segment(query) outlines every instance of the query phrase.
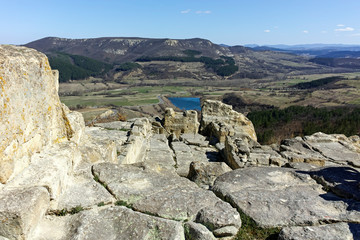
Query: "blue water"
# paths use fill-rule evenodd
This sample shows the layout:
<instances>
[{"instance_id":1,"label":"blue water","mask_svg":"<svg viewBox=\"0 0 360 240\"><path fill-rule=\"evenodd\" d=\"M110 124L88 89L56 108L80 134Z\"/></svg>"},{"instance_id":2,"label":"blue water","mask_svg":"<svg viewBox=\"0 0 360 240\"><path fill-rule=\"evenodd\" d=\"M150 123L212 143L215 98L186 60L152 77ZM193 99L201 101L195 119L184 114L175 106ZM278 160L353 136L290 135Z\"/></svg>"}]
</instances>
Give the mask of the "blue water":
<instances>
[{"instance_id":1,"label":"blue water","mask_svg":"<svg viewBox=\"0 0 360 240\"><path fill-rule=\"evenodd\" d=\"M171 102L171 103L180 109L185 110L201 110L200 99L200 98L181 97L170 97L168 98Z\"/></svg>"}]
</instances>

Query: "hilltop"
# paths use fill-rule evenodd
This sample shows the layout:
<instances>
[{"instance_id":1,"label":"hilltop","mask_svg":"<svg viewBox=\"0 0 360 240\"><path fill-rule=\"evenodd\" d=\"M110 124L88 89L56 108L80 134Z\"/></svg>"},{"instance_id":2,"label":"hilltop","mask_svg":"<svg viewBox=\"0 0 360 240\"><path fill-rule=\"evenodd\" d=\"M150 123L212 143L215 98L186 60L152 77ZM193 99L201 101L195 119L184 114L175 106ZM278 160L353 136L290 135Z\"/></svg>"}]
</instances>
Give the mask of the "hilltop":
<instances>
[{"instance_id":1,"label":"hilltop","mask_svg":"<svg viewBox=\"0 0 360 240\"><path fill-rule=\"evenodd\" d=\"M74 60L74 56L86 57L85 62L92 60L100 61L95 64L111 64L111 70L104 67L102 72L90 73L108 81L118 81L137 80L141 81L155 79L177 79L181 78L203 80L238 79L246 78L255 79L271 77L279 77L279 75L292 75L344 71L344 69L326 66L311 62L308 58L288 53L269 51L255 51L250 48L239 46L229 47L212 43L208 40L199 38L187 39L162 39L140 38L114 38L70 39L52 37L48 37L25 44L25 46L33 48L46 54L50 59L51 65L67 58L63 64L83 68ZM230 65L231 71L225 73L216 71L222 67L228 67ZM53 67L59 69L59 65Z\"/></svg>"}]
</instances>

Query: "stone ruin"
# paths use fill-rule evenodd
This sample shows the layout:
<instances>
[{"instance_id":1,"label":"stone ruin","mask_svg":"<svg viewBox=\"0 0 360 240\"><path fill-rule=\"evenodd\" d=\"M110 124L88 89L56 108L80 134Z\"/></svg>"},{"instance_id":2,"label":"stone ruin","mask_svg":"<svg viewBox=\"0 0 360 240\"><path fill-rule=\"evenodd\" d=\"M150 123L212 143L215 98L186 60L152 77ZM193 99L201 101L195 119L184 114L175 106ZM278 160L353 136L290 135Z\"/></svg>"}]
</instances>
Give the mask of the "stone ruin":
<instances>
[{"instance_id":1,"label":"stone ruin","mask_svg":"<svg viewBox=\"0 0 360 240\"><path fill-rule=\"evenodd\" d=\"M242 228L241 213L251 218L259 227L279 229L278 239L360 239L360 136L330 135L319 133L309 136L284 140L280 145L265 146L258 143L253 125L243 114L233 111L231 107L220 102L208 100L204 102L200 127L195 112L175 113L172 109L168 109L162 122L147 118L133 119L125 122L119 121L98 123L86 128L81 113L70 111L66 106L61 104L57 95L57 72L51 70L45 55L28 48L4 45L0 47L0 196L0 239L60 240L77 239L234 239Z\"/></svg>"}]
</instances>

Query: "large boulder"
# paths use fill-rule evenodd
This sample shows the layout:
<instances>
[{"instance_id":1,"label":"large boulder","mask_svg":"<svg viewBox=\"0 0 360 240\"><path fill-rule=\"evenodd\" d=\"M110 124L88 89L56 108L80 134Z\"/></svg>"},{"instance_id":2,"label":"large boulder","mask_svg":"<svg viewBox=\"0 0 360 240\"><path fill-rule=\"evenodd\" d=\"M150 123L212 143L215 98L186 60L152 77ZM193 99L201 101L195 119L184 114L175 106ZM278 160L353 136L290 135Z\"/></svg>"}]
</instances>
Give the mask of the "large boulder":
<instances>
[{"instance_id":1,"label":"large boulder","mask_svg":"<svg viewBox=\"0 0 360 240\"><path fill-rule=\"evenodd\" d=\"M68 139L72 137L72 130L58 96L58 72L51 70L47 57L43 54L35 50L23 47L5 45L1 45L0 48L0 182L5 183L14 174L18 173L28 165L30 160L30 156L35 152L40 151L45 145L60 142Z\"/></svg>"},{"instance_id":2,"label":"large boulder","mask_svg":"<svg viewBox=\"0 0 360 240\"><path fill-rule=\"evenodd\" d=\"M211 100L205 100L202 107L202 111L201 126L200 131L209 135L217 138L219 142L225 143L226 136L236 136L241 137L246 136L251 138L252 140L257 141L256 133L253 125L251 121L242 114L237 112L232 109L232 106L223 103L219 101Z\"/></svg>"},{"instance_id":3,"label":"large boulder","mask_svg":"<svg viewBox=\"0 0 360 240\"><path fill-rule=\"evenodd\" d=\"M195 134L197 133L199 129L199 125L197 112L193 110L189 110L184 112L175 112L172 108L168 108L165 110L164 121L164 127L167 132L171 134L171 133L175 134L178 138L181 134L186 133L190 133Z\"/></svg>"}]
</instances>

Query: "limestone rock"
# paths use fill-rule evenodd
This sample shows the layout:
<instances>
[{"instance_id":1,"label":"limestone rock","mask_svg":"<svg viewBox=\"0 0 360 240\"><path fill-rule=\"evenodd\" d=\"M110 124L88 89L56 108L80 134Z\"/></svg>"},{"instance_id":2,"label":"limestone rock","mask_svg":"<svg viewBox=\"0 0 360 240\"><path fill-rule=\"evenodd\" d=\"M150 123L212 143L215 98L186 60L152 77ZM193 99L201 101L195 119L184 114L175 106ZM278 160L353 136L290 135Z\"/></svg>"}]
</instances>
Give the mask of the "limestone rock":
<instances>
[{"instance_id":1,"label":"limestone rock","mask_svg":"<svg viewBox=\"0 0 360 240\"><path fill-rule=\"evenodd\" d=\"M105 189L105 187L91 179L82 179L76 178L71 181L71 185L67 187L63 194L60 196L56 207L53 207L53 209L61 210L64 209L71 209L80 206L84 208L88 208L96 205L100 203L108 204L115 202L115 198Z\"/></svg>"},{"instance_id":2,"label":"limestone rock","mask_svg":"<svg viewBox=\"0 0 360 240\"><path fill-rule=\"evenodd\" d=\"M29 160L32 154L39 151L46 145L50 143L55 143L72 138L72 129L62 107L58 95L58 72L51 70L47 57L43 54L35 50L23 47L5 45L1 45L0 48L0 182L5 183L13 174L17 174L29 164Z\"/></svg>"},{"instance_id":3,"label":"limestone rock","mask_svg":"<svg viewBox=\"0 0 360 240\"><path fill-rule=\"evenodd\" d=\"M322 184L325 188L330 190L337 195L345 198L354 199L360 201L360 173L356 169L347 167L327 167L325 168L317 169L310 172L311 176L319 183Z\"/></svg>"},{"instance_id":4,"label":"limestone rock","mask_svg":"<svg viewBox=\"0 0 360 240\"><path fill-rule=\"evenodd\" d=\"M170 146L173 150L175 155L176 165L176 172L179 176L186 177L188 176L189 172L189 167L191 163L194 159L194 157L192 153L192 149L186 144L183 142L177 142L173 141Z\"/></svg>"},{"instance_id":5,"label":"limestone rock","mask_svg":"<svg viewBox=\"0 0 360 240\"><path fill-rule=\"evenodd\" d=\"M164 127L166 131L170 134L174 133L177 137L184 133L190 133L194 134L198 133L199 127L198 117L197 112L193 110L189 110L184 112L175 112L172 108L168 108L165 110L164 123Z\"/></svg>"},{"instance_id":6,"label":"limestone rock","mask_svg":"<svg viewBox=\"0 0 360 240\"><path fill-rule=\"evenodd\" d=\"M226 163L222 162L207 162L193 161L195 162L191 162L188 176L186 177L188 178L196 183L200 186L205 186L209 187L213 186L213 184L216 178L221 175L232 170Z\"/></svg>"},{"instance_id":7,"label":"limestone rock","mask_svg":"<svg viewBox=\"0 0 360 240\"><path fill-rule=\"evenodd\" d=\"M270 227L299 225L310 224L319 224L320 222L343 221L351 221L360 223L360 206L359 202L339 198L333 194L323 191L322 186L318 184L310 177L310 173L284 168L255 167L244 169L238 169L224 174L216 179L213 189L217 195L228 201L253 219L261 226Z\"/></svg>"},{"instance_id":8,"label":"limestone rock","mask_svg":"<svg viewBox=\"0 0 360 240\"><path fill-rule=\"evenodd\" d=\"M209 100L205 100L202 107L201 132L207 132L207 135L214 136L218 138L219 142L225 142L226 136L232 136L236 135L247 136L251 138L252 140L257 141L255 130L251 121L244 116L244 115L233 110L231 106L223 103L219 101Z\"/></svg>"},{"instance_id":9,"label":"limestone rock","mask_svg":"<svg viewBox=\"0 0 360 240\"><path fill-rule=\"evenodd\" d=\"M157 172L170 171L174 172L175 170L175 164L176 164L174 160L173 152L170 148L166 136L163 134L154 134L150 139L149 144L149 148L147 149L143 165L146 169L149 169Z\"/></svg>"},{"instance_id":10,"label":"limestone rock","mask_svg":"<svg viewBox=\"0 0 360 240\"><path fill-rule=\"evenodd\" d=\"M216 239L212 233L212 232L207 229L204 225L192 222L187 222L184 224L186 240L187 239L192 240L214 240Z\"/></svg>"},{"instance_id":11,"label":"limestone rock","mask_svg":"<svg viewBox=\"0 0 360 240\"><path fill-rule=\"evenodd\" d=\"M327 240L331 239L338 240L353 240L360 239L360 224L344 223L335 223L333 224L323 225L317 226L295 227L289 227L282 229L279 235L279 240L301 240L306 239Z\"/></svg>"},{"instance_id":12,"label":"limestone rock","mask_svg":"<svg viewBox=\"0 0 360 240\"><path fill-rule=\"evenodd\" d=\"M123 165L117 165L106 163L94 165L93 171L102 183L106 184L108 188L122 204L129 206L134 210L168 219L173 219L183 221L190 220L194 220L201 209L206 208L208 223L214 225L225 224L229 223L233 226L239 226L233 222L238 214L234 208L218 199L212 192L201 189L194 183L185 178L179 177L175 174L168 173L164 174L146 170L135 166ZM229 219L227 223L225 219Z\"/></svg>"},{"instance_id":13,"label":"limestone rock","mask_svg":"<svg viewBox=\"0 0 360 240\"><path fill-rule=\"evenodd\" d=\"M81 161L81 155L75 143L69 142L65 142L65 143L49 146L40 153L34 154L31 159L31 164L12 180L6 184L6 188L42 186L47 188L50 194L51 199L57 199L65 190L69 183L69 176L72 172L72 168L73 164Z\"/></svg>"},{"instance_id":14,"label":"limestone rock","mask_svg":"<svg viewBox=\"0 0 360 240\"><path fill-rule=\"evenodd\" d=\"M50 200L48 192L44 187L31 187L27 188L10 189L0 192L0 236L2 236L11 239L27 239L37 225L40 220L44 215L49 205L49 200Z\"/></svg>"},{"instance_id":15,"label":"limestone rock","mask_svg":"<svg viewBox=\"0 0 360 240\"><path fill-rule=\"evenodd\" d=\"M81 113L74 111L70 111L69 109L66 105L62 104L62 106L63 108L70 125L73 132L72 136L70 140L76 143L76 144L80 144L81 141L85 133L85 124L83 116Z\"/></svg>"},{"instance_id":16,"label":"limestone rock","mask_svg":"<svg viewBox=\"0 0 360 240\"><path fill-rule=\"evenodd\" d=\"M237 231L241 226L241 221L239 213L231 207L229 203L221 202L217 202L214 206L210 207L206 207L200 210L196 218L196 222L202 224L212 231L214 232L215 236L220 236L217 234L213 231L222 229L221 237L225 236L229 236L236 235ZM233 230L229 231L231 232L226 232L227 227L231 227L235 228L235 234Z\"/></svg>"},{"instance_id":17,"label":"limestone rock","mask_svg":"<svg viewBox=\"0 0 360 240\"><path fill-rule=\"evenodd\" d=\"M84 211L72 216L60 217L44 221L37 233L32 239L41 240L65 240L69 239L78 240L96 240L100 239L139 240L147 239L176 240L185 240L184 234L184 230L180 222L173 221L155 217L133 211L125 207L117 206L106 206ZM56 235L49 231L48 225L52 223L59 226L61 231Z\"/></svg>"},{"instance_id":18,"label":"limestone rock","mask_svg":"<svg viewBox=\"0 0 360 240\"><path fill-rule=\"evenodd\" d=\"M204 136L201 135L196 133L197 134L186 133L181 135L180 136L180 140L184 142L188 145L193 145L201 147L206 147L210 144L209 143Z\"/></svg>"}]
</instances>

